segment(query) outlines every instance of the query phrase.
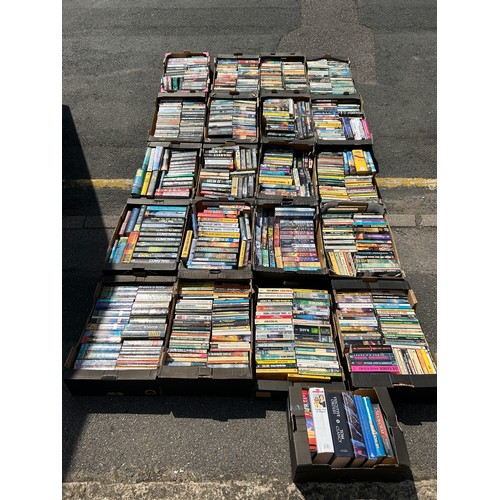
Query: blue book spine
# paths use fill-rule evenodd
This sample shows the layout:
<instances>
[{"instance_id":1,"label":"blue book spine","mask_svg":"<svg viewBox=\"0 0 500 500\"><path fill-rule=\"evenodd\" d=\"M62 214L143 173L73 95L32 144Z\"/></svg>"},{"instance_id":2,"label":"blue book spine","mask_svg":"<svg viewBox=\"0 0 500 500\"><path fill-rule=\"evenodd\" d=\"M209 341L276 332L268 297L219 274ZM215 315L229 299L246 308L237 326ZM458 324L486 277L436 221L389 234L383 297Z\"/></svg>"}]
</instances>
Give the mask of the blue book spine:
<instances>
[{"instance_id":1,"label":"blue book spine","mask_svg":"<svg viewBox=\"0 0 500 500\"><path fill-rule=\"evenodd\" d=\"M341 118L344 128L344 132L346 139L353 139L354 137L350 124L350 119L345 117L343 117Z\"/></svg>"},{"instance_id":2,"label":"blue book spine","mask_svg":"<svg viewBox=\"0 0 500 500\"><path fill-rule=\"evenodd\" d=\"M113 262L116 263L120 263L123 256L128 239L128 238L124 237L119 240Z\"/></svg>"},{"instance_id":3,"label":"blue book spine","mask_svg":"<svg viewBox=\"0 0 500 500\"><path fill-rule=\"evenodd\" d=\"M382 440L376 421L371 401L369 397L363 397L364 405L367 411L369 427L372 435L374 439L375 449L378 458L380 456L385 457L386 455Z\"/></svg>"},{"instance_id":4,"label":"blue book spine","mask_svg":"<svg viewBox=\"0 0 500 500\"><path fill-rule=\"evenodd\" d=\"M154 162L153 160L152 170L154 171L158 171L160 167L163 150L163 146L157 146L155 149Z\"/></svg>"},{"instance_id":5,"label":"blue book spine","mask_svg":"<svg viewBox=\"0 0 500 500\"><path fill-rule=\"evenodd\" d=\"M137 219L139 215L140 209L139 207L133 207L132 212L124 232L127 234L134 230L133 229L136 223Z\"/></svg>"},{"instance_id":6,"label":"blue book spine","mask_svg":"<svg viewBox=\"0 0 500 500\"><path fill-rule=\"evenodd\" d=\"M368 458L376 459L377 457L373 435L369 427L367 411L364 405L363 398L362 396L354 395L354 398L358 415L360 422L368 456Z\"/></svg>"},{"instance_id":7,"label":"blue book spine","mask_svg":"<svg viewBox=\"0 0 500 500\"><path fill-rule=\"evenodd\" d=\"M117 249L118 241L119 240L115 240L109 257L108 262L114 262L114 257Z\"/></svg>"},{"instance_id":8,"label":"blue book spine","mask_svg":"<svg viewBox=\"0 0 500 500\"><path fill-rule=\"evenodd\" d=\"M146 173L146 169L144 167L140 167L142 168L137 169L136 174L133 181L132 186L131 194L134 195L140 196L144 179Z\"/></svg>"},{"instance_id":9,"label":"blue book spine","mask_svg":"<svg viewBox=\"0 0 500 500\"><path fill-rule=\"evenodd\" d=\"M196 238L198 237L198 230L197 217L195 213L191 213L192 217L193 235L195 239Z\"/></svg>"}]
</instances>

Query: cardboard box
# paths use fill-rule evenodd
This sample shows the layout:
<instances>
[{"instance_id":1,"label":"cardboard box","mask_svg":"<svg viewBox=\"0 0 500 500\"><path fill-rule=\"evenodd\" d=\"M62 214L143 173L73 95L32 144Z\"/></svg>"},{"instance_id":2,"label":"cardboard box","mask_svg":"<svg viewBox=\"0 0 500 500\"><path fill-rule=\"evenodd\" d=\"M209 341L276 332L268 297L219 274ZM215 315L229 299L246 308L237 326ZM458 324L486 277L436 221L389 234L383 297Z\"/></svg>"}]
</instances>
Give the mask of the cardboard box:
<instances>
[{"instance_id":1,"label":"cardboard box","mask_svg":"<svg viewBox=\"0 0 500 500\"><path fill-rule=\"evenodd\" d=\"M217 269L190 269L186 267L187 257L181 257L178 268L178 275L180 279L201 280L247 280L252 279L252 267L253 249L251 247L248 265L238 269L223 270ZM212 200L208 201L203 199L195 201L192 207L191 216L188 221L185 232L193 229L193 225L192 218L200 211L208 207L229 205L242 204L246 206L245 213L248 213L250 218L250 224L252 224L253 210L251 204L243 201L238 201L228 202ZM253 233L252 235L251 245L253 246ZM187 255L190 254L188 249Z\"/></svg>"},{"instance_id":2,"label":"cardboard box","mask_svg":"<svg viewBox=\"0 0 500 500\"><path fill-rule=\"evenodd\" d=\"M256 197L260 200L266 201L271 203L282 204L301 205L303 204L312 206L318 204L317 178L315 165L316 161L313 153L314 149L313 145L306 144L278 145L267 144L262 146L259 164L259 169L257 173L257 182ZM313 165L311 173L311 176L313 184L313 196L288 196L272 195L266 194L261 191L261 186L258 181L260 170L260 165L262 164L265 152L271 147L297 151L302 151L310 154L313 160Z\"/></svg>"},{"instance_id":3,"label":"cardboard box","mask_svg":"<svg viewBox=\"0 0 500 500\"><path fill-rule=\"evenodd\" d=\"M386 388L380 387L375 387L371 389L357 389L354 394L370 397L372 403L378 403L386 417L388 430L394 449L396 463L380 463L370 467L356 467L334 468L328 464L313 464L309 447L306 423L302 398L302 389L308 389L312 387L324 387L326 392L340 392L339 390L316 384L295 384L289 390L287 413L292 471L292 480L297 483L314 481L316 482L357 481L402 481L406 479L411 479L410 462L407 447L403 433L399 425L392 401Z\"/></svg>"},{"instance_id":4,"label":"cardboard box","mask_svg":"<svg viewBox=\"0 0 500 500\"><path fill-rule=\"evenodd\" d=\"M253 250L253 264L254 276L263 278L267 276L282 280L287 279L294 279L294 277L312 276L316 277L328 274L326 258L324 254L324 249L319 218L318 210L314 204L297 203L293 206L311 207L315 207L315 233L316 247L321 268L319 270L307 271L303 270L299 271L286 271L283 269L263 266L257 264L255 238L255 232L257 220L257 214L258 208L275 208L281 206L292 206L291 200L284 200L278 204L263 200L257 199L253 221L252 229L254 241Z\"/></svg>"},{"instance_id":5,"label":"cardboard box","mask_svg":"<svg viewBox=\"0 0 500 500\"><path fill-rule=\"evenodd\" d=\"M198 172L199 174L204 167L205 155L205 151L214 148L226 146L229 147L238 145L242 149L255 149L257 152L257 169L255 172L255 185L257 181L259 160L260 158L260 147L256 144L242 144L232 141L227 141L224 143L205 143L202 148L203 154L200 164L200 168ZM240 198L233 196L222 197L213 198L204 196L200 193L201 187L201 180L198 173L197 180L195 202L204 200L207 201L228 201L232 202L237 201L242 201L251 205L253 205L255 201L255 194L257 190L256 184L254 187L254 196Z\"/></svg>"},{"instance_id":6,"label":"cardboard box","mask_svg":"<svg viewBox=\"0 0 500 500\"><path fill-rule=\"evenodd\" d=\"M163 67L162 77L165 75L168 63L173 58L184 58L192 56L206 56L207 60L207 67L208 75L206 88L201 91L185 90L165 90L161 84L159 90L158 97L164 97L167 95L175 95L178 97L186 96L193 97L204 97L208 94L211 84L211 77L210 52L192 52L187 50L185 51L176 53L166 52L163 61Z\"/></svg>"},{"instance_id":7,"label":"cardboard box","mask_svg":"<svg viewBox=\"0 0 500 500\"><path fill-rule=\"evenodd\" d=\"M354 279L366 277L378 277L388 279L398 279L405 278L405 273L401 268L401 264L398 255L393 233L387 220L385 207L381 204L375 203L347 202L330 202L322 204L320 212L321 216L321 228L323 228L323 215L327 212L329 208L345 208L346 212L361 213L369 213L383 215L384 219L387 223L388 230L392 241L395 259L400 268L400 272L394 273L381 273L366 272L355 277L340 275L335 274L330 264L325 243L323 238L325 256L329 273L331 277L349 279Z\"/></svg>"},{"instance_id":8,"label":"cardboard box","mask_svg":"<svg viewBox=\"0 0 500 500\"><path fill-rule=\"evenodd\" d=\"M316 128L313 114L313 125L315 129L316 145L335 145L347 147L351 147L354 149L359 149L360 147L373 145L373 132L370 127L371 138L359 140L354 139L338 140L330 140L319 138ZM363 105L363 100L361 96L355 97L357 96L350 95L342 98L329 96L328 98L320 98L316 96L311 96L311 109L314 102L317 101L332 101L341 104L359 104L362 114L361 118L366 118ZM369 121L368 124L370 126Z\"/></svg>"},{"instance_id":9,"label":"cardboard box","mask_svg":"<svg viewBox=\"0 0 500 500\"><path fill-rule=\"evenodd\" d=\"M334 321L333 314L333 298L330 288L330 281L327 276L317 276L312 283L309 276L305 277L291 277L279 279L273 276L262 276L254 280L255 298L255 307L257 303L259 288L290 288L324 290L328 290L332 299L331 316L332 333L336 346L340 368L340 377L332 377L330 382L311 381L307 382L294 380L288 380L286 374L280 378L281 374L276 374L273 379L255 377L255 396L263 398L286 398L290 388L297 384L306 383L314 384L317 386L323 386L341 390L347 389L347 382L345 378L342 357L335 339Z\"/></svg>"},{"instance_id":10,"label":"cardboard box","mask_svg":"<svg viewBox=\"0 0 500 500\"><path fill-rule=\"evenodd\" d=\"M333 98L341 100L344 99L355 98L360 99L361 97L357 90L357 86L353 76L352 75L352 68L351 71L351 75L356 92L350 94L348 93L340 94L311 92L311 98L318 99L329 99ZM350 67L350 60L346 56L334 56L330 54L324 54L326 55L311 58L307 57L307 63L323 59L330 60L347 63Z\"/></svg>"},{"instance_id":11,"label":"cardboard box","mask_svg":"<svg viewBox=\"0 0 500 500\"><path fill-rule=\"evenodd\" d=\"M346 353L346 347L340 334L340 328L337 315L334 313L334 328L344 365L344 369L350 388L383 387L389 388L393 396L402 399L409 397L413 399L435 401L437 394L437 374L413 375L382 373L353 373L349 370ZM335 278L331 280L335 312L337 301L337 292L343 292L352 291L401 290L406 292L409 302L416 312L417 306L417 299L408 281L404 279L361 278L355 279L349 279Z\"/></svg>"},{"instance_id":12,"label":"cardboard box","mask_svg":"<svg viewBox=\"0 0 500 500\"><path fill-rule=\"evenodd\" d=\"M259 97L260 83L260 55L256 54L247 54L240 52L235 52L231 54L219 54L213 58L211 68L213 76L213 83L212 81L210 96L218 98L226 98L231 95L239 95L241 99L255 99ZM242 92L234 90L230 91L218 90L214 88L218 69L218 63L220 59L243 59L256 60L259 68L258 86L257 91Z\"/></svg>"},{"instance_id":13,"label":"cardboard box","mask_svg":"<svg viewBox=\"0 0 500 500\"><path fill-rule=\"evenodd\" d=\"M192 143L199 143L203 142L203 131L195 137L181 137L177 136L167 137L161 137L155 136L156 124L160 102L168 100L191 100L198 101L205 104L205 110L203 130L207 121L207 111L206 104L207 94L203 93L203 96L193 96L184 94L183 92L181 96L178 92L175 93L165 93L155 99L155 104L153 118L148 134L148 142L157 142L173 144L179 144L187 142Z\"/></svg>"},{"instance_id":14,"label":"cardboard box","mask_svg":"<svg viewBox=\"0 0 500 500\"><path fill-rule=\"evenodd\" d=\"M94 309L93 305L86 321L78 344L72 347L64 366L63 373L63 380L66 387L72 395L159 395L159 389L157 381L158 367L153 369L115 369L111 370L73 369L74 363L77 357L85 327L89 322ZM173 276L161 276L114 275L110 276L103 276L94 293L94 304L98 299L104 285L134 285L138 284L149 285L173 285L175 294L177 277ZM173 302L172 300L169 307L168 322L171 318Z\"/></svg>"},{"instance_id":15,"label":"cardboard box","mask_svg":"<svg viewBox=\"0 0 500 500\"><path fill-rule=\"evenodd\" d=\"M377 194L379 203L383 205L382 197L377 182L376 177L379 172L379 163L373 150L373 146L367 145L358 148L338 145L333 145L317 144L314 148L314 164L315 176L317 183L317 190L320 207L321 209L325 203L329 203L330 201L321 198L318 180L318 155L322 153L337 153L345 151L351 151L354 149L360 149L370 153L375 166L376 172L371 174L366 174L372 176L372 181ZM351 175L348 177L356 177Z\"/></svg>"},{"instance_id":16,"label":"cardboard box","mask_svg":"<svg viewBox=\"0 0 500 500\"><path fill-rule=\"evenodd\" d=\"M190 197L178 199L181 201L186 201L186 205L195 197L196 187L196 181L198 178L198 174L201 162L201 153L202 143L195 143L183 142L179 143L165 142L160 142L156 141L154 142L148 142L146 147L162 147L171 150L197 150L198 152L195 170L194 183ZM143 200L148 203L157 196L150 196L142 196L131 193L131 198ZM158 199L165 200L172 200L176 202L177 198L158 197ZM155 188L155 192L158 187L160 176L158 176Z\"/></svg>"},{"instance_id":17,"label":"cardboard box","mask_svg":"<svg viewBox=\"0 0 500 500\"><path fill-rule=\"evenodd\" d=\"M261 110L260 114L261 130L262 139L261 140L262 144L271 145L310 145L312 148L316 143L316 134L312 117L312 107L311 110L311 122L313 129L313 135L311 138L301 139L277 137L268 137L266 131L266 120L263 113L264 105L266 99L279 99L277 98L287 99L292 98L294 102L303 101L311 103L309 96L302 93L293 93L289 96L290 92L277 92L263 97L261 97Z\"/></svg>"},{"instance_id":18,"label":"cardboard box","mask_svg":"<svg viewBox=\"0 0 500 500\"><path fill-rule=\"evenodd\" d=\"M237 144L258 144L260 137L260 110L259 112L260 100L257 98L245 98L242 93L235 91L236 92L226 93L223 97L219 97L219 93L216 97L211 96L208 100L205 125L204 130L204 137L203 142L217 145L218 144L223 144L229 142L233 142ZM221 99L228 100L242 100L256 103L255 104L256 115L255 116L256 134L255 138L246 138L244 139L232 136L233 137L208 137L208 130L210 119L210 112L212 103L214 99L221 100Z\"/></svg>"},{"instance_id":19,"label":"cardboard box","mask_svg":"<svg viewBox=\"0 0 500 500\"><path fill-rule=\"evenodd\" d=\"M304 65L305 77L306 75L307 88L303 90L269 89L262 88L262 83L260 86L260 97L286 97L305 96L310 97L310 93L308 81L306 57L302 54L298 53L271 52L261 54L261 68L264 61L271 60L280 59L281 61L300 62Z\"/></svg>"},{"instance_id":20,"label":"cardboard box","mask_svg":"<svg viewBox=\"0 0 500 500\"><path fill-rule=\"evenodd\" d=\"M124 208L118 222L110 241L106 254L105 261L103 268L104 273L116 272L133 274L143 272L172 274L177 271L178 266L186 233L186 228L190 219L190 212L189 199L145 199L129 198ZM186 206L187 210L182 235L182 242L179 248L177 257L175 262L169 263L140 262L122 263L114 263L108 262L114 243L117 239L122 224L125 219L128 210L137 207L141 207L142 205L151 206Z\"/></svg>"},{"instance_id":21,"label":"cardboard box","mask_svg":"<svg viewBox=\"0 0 500 500\"><path fill-rule=\"evenodd\" d=\"M205 366L195 366L191 367L171 366L165 364L168 346L172 330L175 308L178 298L178 292L183 283L189 280L180 280L173 298L171 320L168 327L165 344L160 360L160 365L157 377L161 395L174 394L182 395L191 394L203 395L208 394L242 396L251 395L254 386L253 365L253 334L250 341L249 366L238 368L217 368ZM251 280L238 280L214 279L214 283L221 283L230 281L236 284L244 284L250 287L250 326L253 333L254 309L254 293Z\"/></svg>"}]
</instances>

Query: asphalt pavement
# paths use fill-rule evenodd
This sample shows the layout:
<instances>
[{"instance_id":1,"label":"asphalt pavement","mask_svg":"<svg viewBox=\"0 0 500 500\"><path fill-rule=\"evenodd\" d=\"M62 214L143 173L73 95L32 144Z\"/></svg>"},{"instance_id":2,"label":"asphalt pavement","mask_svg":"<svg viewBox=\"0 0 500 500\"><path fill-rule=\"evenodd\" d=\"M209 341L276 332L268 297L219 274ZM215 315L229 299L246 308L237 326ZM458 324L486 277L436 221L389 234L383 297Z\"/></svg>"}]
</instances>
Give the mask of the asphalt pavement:
<instances>
[{"instance_id":1,"label":"asphalt pavement","mask_svg":"<svg viewBox=\"0 0 500 500\"><path fill-rule=\"evenodd\" d=\"M338 54L348 55L374 136L374 147L380 166L380 178L436 178L436 1L400 2L393 0L348 1L232 0L185 0L137 2L112 0L63 1L63 180L131 178L143 155L160 76L163 52L190 49L221 53L234 52L299 51L307 55ZM204 397L73 397L63 390L63 496L68 499L163 498L381 498L435 498L437 481L436 403L395 402L396 410L408 445L414 478L402 484L292 484L284 400ZM125 189L64 188L63 193L63 361L78 338L92 304L92 294L100 276L106 248L129 192ZM382 189L400 258L418 300L417 311L433 351L437 351L436 302L436 189L407 187L399 180L395 187Z\"/></svg>"}]
</instances>

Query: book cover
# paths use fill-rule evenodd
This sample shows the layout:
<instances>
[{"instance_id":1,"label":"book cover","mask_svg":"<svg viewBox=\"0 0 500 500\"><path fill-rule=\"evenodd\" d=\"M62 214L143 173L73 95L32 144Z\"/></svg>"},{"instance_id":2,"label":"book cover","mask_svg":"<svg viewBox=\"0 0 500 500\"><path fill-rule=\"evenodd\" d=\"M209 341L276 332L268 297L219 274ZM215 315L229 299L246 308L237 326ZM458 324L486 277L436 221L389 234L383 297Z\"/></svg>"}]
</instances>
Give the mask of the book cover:
<instances>
[{"instance_id":1,"label":"book cover","mask_svg":"<svg viewBox=\"0 0 500 500\"><path fill-rule=\"evenodd\" d=\"M306 422L307 432L309 447L311 454L313 462L317 451L315 431L314 430L314 424L312 419L312 415L309 400L308 391L304 389L302 391L302 397L304 408L304 414Z\"/></svg>"},{"instance_id":2,"label":"book cover","mask_svg":"<svg viewBox=\"0 0 500 500\"><path fill-rule=\"evenodd\" d=\"M334 456L331 462L331 466L336 468L347 467L354 457L353 447L351 442L349 428L345 411L343 404L342 393L338 393L326 392L325 394L332 437L334 445Z\"/></svg>"},{"instance_id":3,"label":"book cover","mask_svg":"<svg viewBox=\"0 0 500 500\"><path fill-rule=\"evenodd\" d=\"M363 399L363 403L366 409L367 413L369 429L372 434L374 442L375 447L375 451L378 457L385 457L386 455L382 440L376 421L371 401L369 397L365 396Z\"/></svg>"},{"instance_id":4,"label":"book cover","mask_svg":"<svg viewBox=\"0 0 500 500\"><path fill-rule=\"evenodd\" d=\"M317 453L314 463L327 464L332 459L334 451L333 439L331 434L325 395L325 392L323 388L310 388L308 391L311 410L316 437Z\"/></svg>"},{"instance_id":5,"label":"book cover","mask_svg":"<svg viewBox=\"0 0 500 500\"><path fill-rule=\"evenodd\" d=\"M363 401L363 397L358 395L354 395L354 402L355 402L359 420L361 425L361 428L365 443L368 458L366 462L364 463L363 467L370 467L376 464L378 460L375 447L374 439L368 421L368 417L366 408Z\"/></svg>"},{"instance_id":6,"label":"book cover","mask_svg":"<svg viewBox=\"0 0 500 500\"><path fill-rule=\"evenodd\" d=\"M350 437L353 448L354 455L355 457L351 464L351 467L358 467L364 464L368 457L364 437L362 431L356 406L352 393L344 392L342 394L345 411L350 433Z\"/></svg>"},{"instance_id":7,"label":"book cover","mask_svg":"<svg viewBox=\"0 0 500 500\"><path fill-rule=\"evenodd\" d=\"M390 436L382 410L379 404L372 404L373 412L375 416L375 420L383 443L386 454L387 459L392 459L388 461L384 458L384 463L396 463L394 451L390 438Z\"/></svg>"}]
</instances>

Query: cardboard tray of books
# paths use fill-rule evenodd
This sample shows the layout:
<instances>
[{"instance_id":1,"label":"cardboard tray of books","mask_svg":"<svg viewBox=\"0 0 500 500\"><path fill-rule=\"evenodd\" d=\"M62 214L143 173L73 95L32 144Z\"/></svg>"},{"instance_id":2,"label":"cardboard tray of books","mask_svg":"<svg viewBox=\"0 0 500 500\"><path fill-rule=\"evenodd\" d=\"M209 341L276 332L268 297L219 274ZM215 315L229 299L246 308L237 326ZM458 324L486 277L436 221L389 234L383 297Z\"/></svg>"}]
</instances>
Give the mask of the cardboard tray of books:
<instances>
[{"instance_id":1,"label":"cardboard tray of books","mask_svg":"<svg viewBox=\"0 0 500 500\"><path fill-rule=\"evenodd\" d=\"M169 324L157 378L161 394L186 394L251 395L253 387L253 326L254 294L251 280L229 281L223 280L199 281L180 280L173 299L172 310L172 319ZM203 323L206 319L207 310L204 305L210 301L208 312L210 318L209 325ZM198 333L193 336L193 329Z\"/></svg>"},{"instance_id":2,"label":"cardboard tray of books","mask_svg":"<svg viewBox=\"0 0 500 500\"><path fill-rule=\"evenodd\" d=\"M277 92L274 95L261 97L260 102L260 112L261 140L262 144L287 145L305 144L313 146L316 142L316 138L311 109L311 101L309 95L299 94L287 95L287 93ZM300 121L297 111L301 106L310 112L304 114L304 119ZM274 135L269 132L274 131L278 131L281 135ZM284 122L285 118L282 113L288 114L287 123ZM293 132L286 128L293 126ZM280 103L276 104L276 99L280 99ZM286 136L290 134L294 132L295 136Z\"/></svg>"},{"instance_id":3,"label":"cardboard tray of books","mask_svg":"<svg viewBox=\"0 0 500 500\"><path fill-rule=\"evenodd\" d=\"M203 154L200 166L196 191L195 202L203 200L210 201L243 201L253 206L255 197L260 147L256 144L238 144L232 140L221 144L209 143L204 144L202 150Z\"/></svg>"},{"instance_id":4,"label":"cardboard tray of books","mask_svg":"<svg viewBox=\"0 0 500 500\"><path fill-rule=\"evenodd\" d=\"M310 276L328 275L327 267L318 215L318 208L314 205L293 205L291 200L285 200L279 204L273 203L265 200L257 199L256 203L253 226L254 244L253 270L255 275L262 277L271 276L281 279L294 279L291 277ZM274 217L275 211L277 207L289 209L287 218L290 229L288 235L283 235L281 228L272 228L269 224L269 217ZM310 233L294 226L300 222L300 217L293 219L294 211L309 210L314 212L312 218L308 218L307 221L314 220L314 230ZM286 239L286 250L290 256L289 269L285 269L283 255L283 243ZM283 262L273 256L277 248ZM311 235L314 240L314 248L309 248L313 243L306 243L311 241ZM292 242L303 247L293 247ZM291 266L299 262L300 266ZM266 258L266 248L268 253Z\"/></svg>"},{"instance_id":5,"label":"cardboard tray of books","mask_svg":"<svg viewBox=\"0 0 500 500\"><path fill-rule=\"evenodd\" d=\"M186 200L187 204L195 195L196 186L201 160L202 143L180 143L158 142L148 142L144 159L142 164L137 170L132 184L131 197L147 200L155 198L170 200ZM196 156L193 163L189 157ZM191 175L192 177L191 183L188 182ZM180 181L183 186L178 186Z\"/></svg>"},{"instance_id":6,"label":"cardboard tray of books","mask_svg":"<svg viewBox=\"0 0 500 500\"><path fill-rule=\"evenodd\" d=\"M243 280L252 278L252 242L251 225L253 208L250 204L242 201L225 202L200 200L193 204L190 219L187 226L185 241L179 265L179 278L195 280Z\"/></svg>"},{"instance_id":7,"label":"cardboard tray of books","mask_svg":"<svg viewBox=\"0 0 500 500\"><path fill-rule=\"evenodd\" d=\"M351 96L341 99L334 97L330 97L326 99L321 99L317 97L311 97L311 107L313 127L315 132L316 144L321 145L335 145L351 147L369 146L373 144L373 135L369 126L364 110L363 101L361 97L357 98ZM331 110L337 107L335 115ZM338 131L334 136L333 131ZM336 122L336 126L333 126L333 122ZM338 133L341 129L342 134Z\"/></svg>"},{"instance_id":8,"label":"cardboard tray of books","mask_svg":"<svg viewBox=\"0 0 500 500\"><path fill-rule=\"evenodd\" d=\"M280 280L269 278L254 279L255 297L255 338L254 343L255 365L255 396L264 398L275 397L286 397L291 386L300 382L324 384L335 389L346 389L347 385L334 335L332 297L329 281L323 276L318 276L312 283L309 277ZM293 305L289 311L293 319L281 316L287 312L283 302L292 298L287 294L293 290ZM288 321L293 322L293 340L282 335L286 330ZM328 293L330 306L325 307L326 298L319 293ZM324 322L328 317L328 329ZM291 349L293 353L290 360Z\"/></svg>"},{"instance_id":9,"label":"cardboard tray of books","mask_svg":"<svg viewBox=\"0 0 500 500\"><path fill-rule=\"evenodd\" d=\"M155 104L152 122L148 134L148 141L154 142L180 143L184 142L199 143L203 142L204 131L207 118L207 105L206 103L207 95L199 96L194 96L183 94L177 92L173 93L165 93L155 99ZM159 113L162 106L163 112Z\"/></svg>"},{"instance_id":10,"label":"cardboard tray of books","mask_svg":"<svg viewBox=\"0 0 500 500\"><path fill-rule=\"evenodd\" d=\"M147 276L115 275L102 277L95 290L93 305L78 343L71 350L63 368L63 381L71 395L159 395L157 375L161 346L164 342L166 331L172 308L172 302L168 298L176 289L176 276ZM130 295L139 309L130 308ZM165 303L165 297L157 295L162 294L167 296L168 307ZM132 316L136 316L135 320L131 321ZM145 323L137 322L138 318Z\"/></svg>"},{"instance_id":11,"label":"cardboard tray of books","mask_svg":"<svg viewBox=\"0 0 500 500\"><path fill-rule=\"evenodd\" d=\"M260 97L274 97L278 95L285 97L305 96L309 97L309 86L308 82L306 58L303 54L295 53L287 53L272 52L260 54ZM267 65L273 61L280 61L279 77L280 85L276 86L278 76L275 68L273 68ZM285 75L283 64L289 66L288 79ZM303 75L300 75L301 71L298 68L303 65ZM300 88L296 88L298 84L298 80L302 80ZM293 65L300 65L292 69ZM263 86L263 79L265 81Z\"/></svg>"},{"instance_id":12,"label":"cardboard tray of books","mask_svg":"<svg viewBox=\"0 0 500 500\"><path fill-rule=\"evenodd\" d=\"M390 389L392 395L403 399L407 397L434 400L437 395L437 370L435 354L431 353L416 314L417 299L408 281L403 279L385 279L379 278L347 279L333 278L332 283L334 306L334 325L346 376L350 388L382 387ZM339 294L361 293L372 296L369 300L376 304L377 311L375 314L370 303L363 306L358 303L358 307L366 307L365 312L376 327L366 329L360 334L353 331L358 327L348 322L356 322L359 316L355 309L342 308L342 320L347 327L342 334L339 304ZM365 371L352 371L351 367L353 362ZM350 329L352 342L346 341L344 334ZM394 311L394 303L403 309ZM343 295L344 304L351 299ZM405 316L404 310L409 311L409 316ZM350 352L356 353L351 359ZM367 321L366 315L362 320ZM386 344L388 340L392 345Z\"/></svg>"},{"instance_id":13,"label":"cardboard tray of books","mask_svg":"<svg viewBox=\"0 0 500 500\"><path fill-rule=\"evenodd\" d=\"M105 273L115 272L130 273L146 272L171 274L177 271L186 233L186 229L190 216L189 200L149 199L129 198L124 208L109 244L103 267Z\"/></svg>"},{"instance_id":14,"label":"cardboard tray of books","mask_svg":"<svg viewBox=\"0 0 500 500\"><path fill-rule=\"evenodd\" d=\"M287 423L288 427L293 481L297 483L314 481L319 482L354 481L400 481L411 478L410 461L404 435L399 425L392 401L386 388L376 387L369 389L360 389L353 391L341 391L321 385L302 383L290 387L287 408ZM366 403L362 397L369 398Z\"/></svg>"},{"instance_id":15,"label":"cardboard tray of books","mask_svg":"<svg viewBox=\"0 0 500 500\"><path fill-rule=\"evenodd\" d=\"M163 65L163 69L158 97L164 97L168 95L199 97L205 98L208 94L210 87L211 78L210 57L210 52L192 52L187 50L182 52L176 53L167 52L164 56ZM172 74L167 74L167 66ZM187 65L191 59L193 63Z\"/></svg>"},{"instance_id":16,"label":"cardboard tray of books","mask_svg":"<svg viewBox=\"0 0 500 500\"><path fill-rule=\"evenodd\" d=\"M339 99L360 98L358 91L351 72L349 59L344 56L326 54L318 57L307 58L307 65L309 85L311 97L317 99L329 99L333 97ZM325 80L329 80L328 84Z\"/></svg>"},{"instance_id":17,"label":"cardboard tray of books","mask_svg":"<svg viewBox=\"0 0 500 500\"><path fill-rule=\"evenodd\" d=\"M313 152L314 146L307 144L267 145L262 145L256 184L256 193L257 199L279 204L304 205L318 205L316 170L314 165L315 161ZM289 192L284 189L291 185L295 187L295 193L289 188ZM288 167L288 174L284 173ZM282 191L286 194L278 194Z\"/></svg>"},{"instance_id":18,"label":"cardboard tray of books","mask_svg":"<svg viewBox=\"0 0 500 500\"><path fill-rule=\"evenodd\" d=\"M324 250L330 276L341 278L347 278L378 277L388 279L400 279L406 276L402 269L395 242L393 233L387 220L385 206L379 203L368 203L343 201L341 202L330 202L323 204L320 211L322 235ZM335 222L337 214L353 221L352 226L340 225ZM354 219L357 214L363 214L363 218L358 218L360 225L354 225ZM340 234L346 237L339 246L338 242ZM346 249L350 245L351 250Z\"/></svg>"},{"instance_id":19,"label":"cardboard tray of books","mask_svg":"<svg viewBox=\"0 0 500 500\"><path fill-rule=\"evenodd\" d=\"M218 144L230 141L240 144L258 144L260 139L260 98L248 98L238 92L231 92L221 96L210 96L206 108L206 120L204 129L203 140L204 143ZM227 106L230 101L238 102L239 115L232 114L230 120L225 114L224 106ZM227 134L229 127L231 130L231 135ZM255 121L252 120L255 113ZM236 121L235 125L235 116L237 116ZM222 104L221 101L227 101Z\"/></svg>"},{"instance_id":20,"label":"cardboard tray of books","mask_svg":"<svg viewBox=\"0 0 500 500\"><path fill-rule=\"evenodd\" d=\"M229 95L238 95L242 98L258 98L260 86L260 55L256 54L246 54L239 52L235 52L231 54L218 54L212 61L212 70L214 83L210 94L213 97L218 97L223 98ZM219 73L219 62L224 60L226 64L229 61L242 61L245 67L237 68L237 74L233 75L223 74L224 72ZM256 71L256 78L253 78L253 84L248 72L250 62L253 67L252 71ZM242 77L242 82L239 82L240 76Z\"/></svg>"},{"instance_id":21,"label":"cardboard tray of books","mask_svg":"<svg viewBox=\"0 0 500 500\"><path fill-rule=\"evenodd\" d=\"M314 165L320 208L326 203L337 201L342 202L348 201L357 202L371 202L382 203L382 197L376 181L376 176L379 172L378 162L372 146L364 146L357 148L335 145L315 145L314 150ZM344 186L339 178L339 169L343 166ZM367 193L369 186L368 178L371 178L373 193Z\"/></svg>"}]
</instances>

